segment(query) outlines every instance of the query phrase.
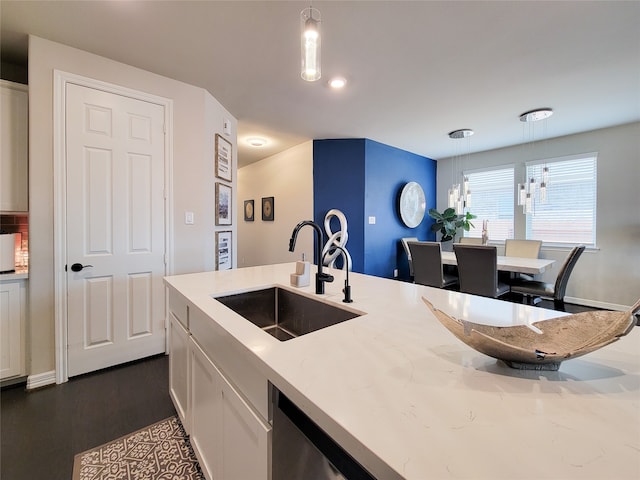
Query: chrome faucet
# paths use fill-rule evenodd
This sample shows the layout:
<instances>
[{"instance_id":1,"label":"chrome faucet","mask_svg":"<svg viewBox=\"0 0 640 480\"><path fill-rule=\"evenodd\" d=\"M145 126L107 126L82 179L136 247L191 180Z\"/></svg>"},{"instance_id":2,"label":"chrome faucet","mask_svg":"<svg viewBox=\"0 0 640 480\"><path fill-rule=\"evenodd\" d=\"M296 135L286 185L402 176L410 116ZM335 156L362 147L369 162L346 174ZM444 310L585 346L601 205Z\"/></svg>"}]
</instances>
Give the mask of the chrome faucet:
<instances>
[{"instance_id":1,"label":"chrome faucet","mask_svg":"<svg viewBox=\"0 0 640 480\"><path fill-rule=\"evenodd\" d=\"M316 256L318 264L318 269L316 275L316 282L315 294L324 294L324 282L332 282L335 278L331 275L322 272L323 264L322 252L323 242L323 236L322 231L318 225L312 221L306 220L301 222L294 228L289 244L289 251L292 252L294 251L298 233L300 229L306 225L313 227L316 233Z\"/></svg>"},{"instance_id":2,"label":"chrome faucet","mask_svg":"<svg viewBox=\"0 0 640 480\"><path fill-rule=\"evenodd\" d=\"M345 285L343 289L344 296L343 303L352 303L353 301L351 297L351 288L349 284L349 269L350 267L348 258L347 253L344 248L337 245L333 245L325 254L325 256L332 254L333 250L337 249L341 251L344 261L346 268L346 274Z\"/></svg>"}]
</instances>

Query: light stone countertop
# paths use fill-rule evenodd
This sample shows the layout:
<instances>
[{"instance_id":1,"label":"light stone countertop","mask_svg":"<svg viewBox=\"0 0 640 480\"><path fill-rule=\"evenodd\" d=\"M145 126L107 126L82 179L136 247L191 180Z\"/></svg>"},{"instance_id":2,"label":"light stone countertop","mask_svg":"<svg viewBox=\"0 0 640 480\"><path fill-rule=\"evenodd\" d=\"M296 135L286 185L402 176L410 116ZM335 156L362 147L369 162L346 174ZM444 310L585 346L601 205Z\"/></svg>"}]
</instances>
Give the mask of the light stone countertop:
<instances>
[{"instance_id":1,"label":"light stone countertop","mask_svg":"<svg viewBox=\"0 0 640 480\"><path fill-rule=\"evenodd\" d=\"M341 303L345 272L327 269L336 276L334 283L326 284L326 295L314 295L312 286L296 289L289 286L289 274L295 271L295 263L166 277L166 282L215 321L250 352L243 361L250 362L378 479L543 479L640 479L640 327L617 342L580 358L564 361L557 372L517 371L459 342L435 317L420 299L423 295L438 308L457 318L498 325L526 324L563 315L559 312L354 273L349 274L354 303ZM279 342L211 297L275 285L293 290L367 314L286 342Z\"/></svg>"},{"instance_id":2,"label":"light stone countertop","mask_svg":"<svg viewBox=\"0 0 640 480\"><path fill-rule=\"evenodd\" d=\"M11 272L3 273L0 274L0 281L4 282L5 281L12 281L19 280L28 279L28 267L18 267L15 271Z\"/></svg>"}]
</instances>

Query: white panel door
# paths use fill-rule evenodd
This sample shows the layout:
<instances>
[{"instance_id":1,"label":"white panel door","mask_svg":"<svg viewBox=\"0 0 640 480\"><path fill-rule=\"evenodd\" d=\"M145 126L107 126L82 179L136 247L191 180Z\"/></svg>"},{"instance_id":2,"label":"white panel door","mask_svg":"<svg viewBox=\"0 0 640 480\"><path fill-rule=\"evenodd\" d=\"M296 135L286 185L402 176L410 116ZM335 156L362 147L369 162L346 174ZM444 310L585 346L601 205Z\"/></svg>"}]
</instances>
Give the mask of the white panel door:
<instances>
[{"instance_id":1,"label":"white panel door","mask_svg":"<svg viewBox=\"0 0 640 480\"><path fill-rule=\"evenodd\" d=\"M165 300L162 279L165 273L164 126L164 106L83 86L68 83L66 89L66 201L68 348L68 375L73 376L163 352L165 348Z\"/></svg>"}]
</instances>

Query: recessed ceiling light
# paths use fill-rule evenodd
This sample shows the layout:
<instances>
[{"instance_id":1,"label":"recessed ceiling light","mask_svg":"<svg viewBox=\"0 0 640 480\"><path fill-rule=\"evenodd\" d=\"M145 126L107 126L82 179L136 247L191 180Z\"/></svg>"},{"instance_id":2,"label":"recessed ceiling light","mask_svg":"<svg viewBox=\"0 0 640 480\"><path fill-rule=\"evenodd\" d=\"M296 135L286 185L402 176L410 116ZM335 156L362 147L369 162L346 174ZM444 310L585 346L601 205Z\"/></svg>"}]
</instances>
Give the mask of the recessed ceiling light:
<instances>
[{"instance_id":1,"label":"recessed ceiling light","mask_svg":"<svg viewBox=\"0 0 640 480\"><path fill-rule=\"evenodd\" d=\"M329 82L329 86L334 89L340 89L344 88L347 82L347 80L343 77L333 77Z\"/></svg>"},{"instance_id":2,"label":"recessed ceiling light","mask_svg":"<svg viewBox=\"0 0 640 480\"><path fill-rule=\"evenodd\" d=\"M246 140L246 142L250 145L254 147L261 147L267 144L267 140L263 138L257 137L251 137Z\"/></svg>"}]
</instances>

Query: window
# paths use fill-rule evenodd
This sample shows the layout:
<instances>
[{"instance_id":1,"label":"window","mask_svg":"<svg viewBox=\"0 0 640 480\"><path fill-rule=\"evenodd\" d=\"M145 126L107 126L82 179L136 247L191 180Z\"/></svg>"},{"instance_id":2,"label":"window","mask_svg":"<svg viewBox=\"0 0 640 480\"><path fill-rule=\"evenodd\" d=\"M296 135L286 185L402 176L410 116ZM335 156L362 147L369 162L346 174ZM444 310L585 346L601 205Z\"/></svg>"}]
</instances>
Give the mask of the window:
<instances>
[{"instance_id":1,"label":"window","mask_svg":"<svg viewBox=\"0 0 640 480\"><path fill-rule=\"evenodd\" d=\"M514 167L502 167L498 169L475 171L468 171L463 173L468 177L471 194L471 201L468 210L478 218L472 221L474 227L468 232L464 232L465 236L474 237L481 237L483 220L488 220L488 229L489 239L495 241L514 237Z\"/></svg>"},{"instance_id":2,"label":"window","mask_svg":"<svg viewBox=\"0 0 640 480\"><path fill-rule=\"evenodd\" d=\"M546 202L535 201L532 213L527 215L526 228L526 238L540 240L546 243L595 245L596 217L597 154L592 154L581 155L530 163L526 164L527 178L535 177L544 163L548 168L548 181L546 197Z\"/></svg>"}]
</instances>

